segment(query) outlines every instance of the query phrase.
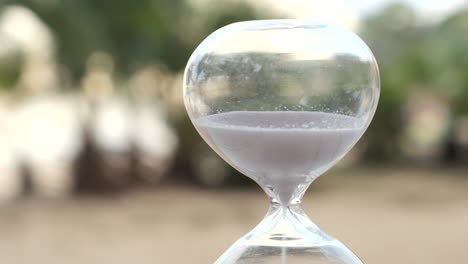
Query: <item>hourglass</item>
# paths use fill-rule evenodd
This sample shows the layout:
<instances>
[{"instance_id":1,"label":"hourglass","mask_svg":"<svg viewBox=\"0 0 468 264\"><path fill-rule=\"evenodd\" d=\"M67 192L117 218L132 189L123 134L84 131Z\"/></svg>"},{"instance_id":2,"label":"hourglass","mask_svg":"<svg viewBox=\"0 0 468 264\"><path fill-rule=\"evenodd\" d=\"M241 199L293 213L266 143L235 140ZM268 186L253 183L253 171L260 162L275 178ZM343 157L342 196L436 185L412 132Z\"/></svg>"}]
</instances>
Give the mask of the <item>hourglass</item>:
<instances>
[{"instance_id":1,"label":"hourglass","mask_svg":"<svg viewBox=\"0 0 468 264\"><path fill-rule=\"evenodd\" d=\"M337 240L321 231L305 214L301 206L301 199L309 185L344 156L360 138L370 123L377 105L380 88L378 68L372 52L359 37L341 26L316 23L300 20L262 20L235 23L217 30L201 43L189 60L184 77L184 100L187 111L194 125L202 137L226 162L259 184L269 197L271 202L270 209L259 225L232 245L215 263L226 264L280 263L285 264L324 263L362 263L355 255Z\"/></svg>"}]
</instances>

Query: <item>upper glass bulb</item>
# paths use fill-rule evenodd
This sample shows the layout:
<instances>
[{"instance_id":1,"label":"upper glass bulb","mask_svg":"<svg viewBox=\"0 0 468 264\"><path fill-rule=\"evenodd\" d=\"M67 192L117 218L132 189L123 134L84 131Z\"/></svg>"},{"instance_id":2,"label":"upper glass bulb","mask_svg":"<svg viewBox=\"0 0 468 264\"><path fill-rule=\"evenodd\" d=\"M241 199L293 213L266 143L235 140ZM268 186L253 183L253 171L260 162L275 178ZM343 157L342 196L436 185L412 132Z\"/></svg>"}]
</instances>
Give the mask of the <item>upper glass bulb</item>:
<instances>
[{"instance_id":1,"label":"upper glass bulb","mask_svg":"<svg viewBox=\"0 0 468 264\"><path fill-rule=\"evenodd\" d=\"M344 156L362 135L370 122L377 106L380 88L378 68L372 52L358 36L341 26L320 24L299 20L266 20L235 23L217 30L201 43L190 59L184 76L184 99L187 110L196 128L208 144L231 165L257 182L269 194L273 201L286 206L301 199L309 184Z\"/></svg>"}]
</instances>

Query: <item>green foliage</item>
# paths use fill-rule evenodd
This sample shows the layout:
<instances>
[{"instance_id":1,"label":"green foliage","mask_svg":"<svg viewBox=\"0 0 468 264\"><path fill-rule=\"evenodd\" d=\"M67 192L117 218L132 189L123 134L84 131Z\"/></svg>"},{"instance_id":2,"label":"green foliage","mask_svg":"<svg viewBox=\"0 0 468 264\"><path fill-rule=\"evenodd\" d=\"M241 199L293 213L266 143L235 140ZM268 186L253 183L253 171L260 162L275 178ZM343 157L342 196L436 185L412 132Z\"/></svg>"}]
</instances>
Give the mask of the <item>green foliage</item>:
<instances>
[{"instance_id":1,"label":"green foliage","mask_svg":"<svg viewBox=\"0 0 468 264\"><path fill-rule=\"evenodd\" d=\"M58 58L61 64L69 68L75 81L79 80L84 74L87 59L93 52L102 51L111 55L115 59L116 72L124 78L139 68L152 63L163 63L172 71L181 71L185 65L195 45L215 29L226 24L243 20L260 18L251 7L245 4L237 3L217 5L201 14L197 13L183 0L140 0L131 2L124 0L71 0L49 1L25 0L7 0L1 5L17 4L25 6L34 11L49 27L55 35L58 46ZM190 35L195 41L186 41L186 35Z\"/></svg>"},{"instance_id":2,"label":"green foliage","mask_svg":"<svg viewBox=\"0 0 468 264\"><path fill-rule=\"evenodd\" d=\"M432 56L427 56L425 61L430 70L431 81L436 89L442 94L446 95L449 99L453 106L453 110L458 114L468 114L468 106L466 102L468 101L468 40L468 9L449 18L443 22L439 26L435 28L428 43L427 51L433 52Z\"/></svg>"},{"instance_id":3,"label":"green foliage","mask_svg":"<svg viewBox=\"0 0 468 264\"><path fill-rule=\"evenodd\" d=\"M33 0L8 1L12 4L20 4L30 8L48 25L55 35L58 46L58 57L61 63L67 66L73 74L75 80L82 76L87 58L94 52L103 51L112 55L116 62L118 72L125 74L131 72L143 64L156 61L160 61L177 71L182 67L189 52L189 47L185 47L178 38L177 31L184 13L184 2L179 0L169 1L162 1L140 0L131 2L122 0L102 0L98 1L90 0L37 1Z\"/></svg>"},{"instance_id":4,"label":"green foliage","mask_svg":"<svg viewBox=\"0 0 468 264\"><path fill-rule=\"evenodd\" d=\"M0 89L9 89L14 86L14 85L18 80L20 76L21 70L23 65L23 61L22 54L17 50L15 50L4 54L0 54Z\"/></svg>"},{"instance_id":5,"label":"green foliage","mask_svg":"<svg viewBox=\"0 0 468 264\"><path fill-rule=\"evenodd\" d=\"M437 25L428 25L421 22L410 8L398 4L389 6L380 13L364 22L363 37L374 52L381 69L381 96L378 110L367 134L370 148L367 156L372 159L393 158L398 156L398 140L401 130L401 109L415 88L422 92L426 91L447 100L455 115L468 114L468 51L468 34L468 11L462 11Z\"/></svg>"}]
</instances>

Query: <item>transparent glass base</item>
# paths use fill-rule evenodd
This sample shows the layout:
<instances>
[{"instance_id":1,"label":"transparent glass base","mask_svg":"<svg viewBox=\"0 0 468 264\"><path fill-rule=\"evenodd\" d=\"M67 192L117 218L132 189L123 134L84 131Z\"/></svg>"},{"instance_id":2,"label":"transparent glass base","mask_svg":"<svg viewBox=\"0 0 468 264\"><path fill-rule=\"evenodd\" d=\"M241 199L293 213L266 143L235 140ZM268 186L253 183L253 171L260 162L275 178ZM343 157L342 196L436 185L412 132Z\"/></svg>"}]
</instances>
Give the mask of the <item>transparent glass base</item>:
<instances>
[{"instance_id":1,"label":"transparent glass base","mask_svg":"<svg viewBox=\"0 0 468 264\"><path fill-rule=\"evenodd\" d=\"M273 204L262 222L250 232L235 243L214 263L217 264L289 264L330 264L334 263L353 264L363 264L353 253L337 240L321 231L315 224L310 221L299 204L286 207L277 204Z\"/></svg>"}]
</instances>

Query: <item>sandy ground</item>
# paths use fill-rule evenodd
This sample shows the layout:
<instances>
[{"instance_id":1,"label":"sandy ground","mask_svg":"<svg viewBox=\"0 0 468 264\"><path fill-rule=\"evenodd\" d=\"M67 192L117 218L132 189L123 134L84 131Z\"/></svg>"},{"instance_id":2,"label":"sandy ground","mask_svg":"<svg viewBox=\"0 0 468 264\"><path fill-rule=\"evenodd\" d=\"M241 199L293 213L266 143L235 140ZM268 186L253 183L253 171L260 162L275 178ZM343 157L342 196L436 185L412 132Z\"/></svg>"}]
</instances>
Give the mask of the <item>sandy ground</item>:
<instances>
[{"instance_id":1,"label":"sandy ground","mask_svg":"<svg viewBox=\"0 0 468 264\"><path fill-rule=\"evenodd\" d=\"M64 201L45 201L31 198L0 208L0 264L46 263L51 264L95 264L110 263L114 264L199 263L211 263L238 238L255 226L266 212L268 203L262 192L255 188L228 190L205 190L192 187L168 185L149 191L133 191L118 196L94 197L86 196ZM395 171L388 169L361 169L350 172L333 172L314 183L304 199L304 207L313 220L324 230L339 239L356 253L366 263L393 264L413 264L468 263L468 173L466 169L421 171L406 169Z\"/></svg>"}]
</instances>

